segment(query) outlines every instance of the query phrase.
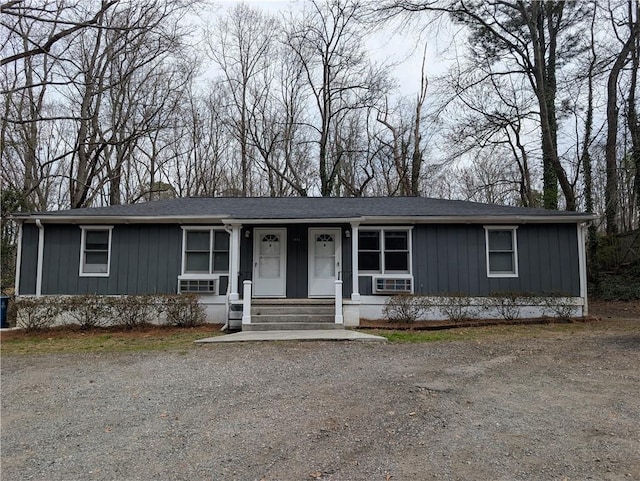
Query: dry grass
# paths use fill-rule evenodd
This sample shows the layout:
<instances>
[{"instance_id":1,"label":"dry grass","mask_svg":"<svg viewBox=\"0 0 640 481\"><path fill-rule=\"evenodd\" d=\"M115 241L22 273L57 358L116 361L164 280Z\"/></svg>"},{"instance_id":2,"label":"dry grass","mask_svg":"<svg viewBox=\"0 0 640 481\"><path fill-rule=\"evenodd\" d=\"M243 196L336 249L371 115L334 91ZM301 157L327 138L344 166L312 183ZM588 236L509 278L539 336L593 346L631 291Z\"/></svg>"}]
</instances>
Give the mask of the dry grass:
<instances>
[{"instance_id":1,"label":"dry grass","mask_svg":"<svg viewBox=\"0 0 640 481\"><path fill-rule=\"evenodd\" d=\"M206 325L190 328L181 328L162 326L150 326L129 330L119 330L110 328L86 330L82 330L72 327L57 328L30 332L19 330L3 332L0 336L0 352L2 356L9 355L41 354L54 353L103 352L176 350L191 349L195 347L194 341L200 339L221 334L219 325Z\"/></svg>"},{"instance_id":2,"label":"dry grass","mask_svg":"<svg viewBox=\"0 0 640 481\"><path fill-rule=\"evenodd\" d=\"M578 332L595 334L609 331L626 332L640 331L640 320L606 319L608 320L593 320L559 323L535 324L496 325L435 330L389 330L379 329L367 331L386 337L389 341L398 342L424 342L503 339L512 338L544 338L569 336Z\"/></svg>"},{"instance_id":3,"label":"dry grass","mask_svg":"<svg viewBox=\"0 0 640 481\"><path fill-rule=\"evenodd\" d=\"M152 326L131 330L119 330L106 328L83 331L72 327L58 328L34 332L19 331L4 331L0 336L0 352L2 356L58 353L144 351L173 350L186 350L195 348L195 340L222 334L219 325L205 325L192 328L181 328L161 326ZM559 338L578 333L591 333L595 335L609 331L623 332L636 331L640 333L640 320L606 319L564 323L516 325L497 325L423 331L379 329L366 331L384 336L391 342L425 342L505 339L514 338Z\"/></svg>"}]
</instances>

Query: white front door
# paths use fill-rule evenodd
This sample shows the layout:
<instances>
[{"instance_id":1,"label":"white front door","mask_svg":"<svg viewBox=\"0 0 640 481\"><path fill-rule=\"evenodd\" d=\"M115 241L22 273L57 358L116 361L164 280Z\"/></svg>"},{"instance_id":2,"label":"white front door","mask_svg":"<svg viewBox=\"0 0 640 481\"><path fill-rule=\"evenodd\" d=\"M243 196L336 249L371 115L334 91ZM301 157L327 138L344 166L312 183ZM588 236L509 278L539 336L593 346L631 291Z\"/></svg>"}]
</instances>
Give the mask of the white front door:
<instances>
[{"instance_id":1,"label":"white front door","mask_svg":"<svg viewBox=\"0 0 640 481\"><path fill-rule=\"evenodd\" d=\"M334 296L335 290L335 280L339 278L341 262L341 229L334 229L312 228L309 231L309 264L308 268L309 276L309 289L308 293L309 297L330 297Z\"/></svg>"},{"instance_id":2,"label":"white front door","mask_svg":"<svg viewBox=\"0 0 640 481\"><path fill-rule=\"evenodd\" d=\"M254 229L254 244L253 295L257 297L286 297L286 229Z\"/></svg>"}]
</instances>

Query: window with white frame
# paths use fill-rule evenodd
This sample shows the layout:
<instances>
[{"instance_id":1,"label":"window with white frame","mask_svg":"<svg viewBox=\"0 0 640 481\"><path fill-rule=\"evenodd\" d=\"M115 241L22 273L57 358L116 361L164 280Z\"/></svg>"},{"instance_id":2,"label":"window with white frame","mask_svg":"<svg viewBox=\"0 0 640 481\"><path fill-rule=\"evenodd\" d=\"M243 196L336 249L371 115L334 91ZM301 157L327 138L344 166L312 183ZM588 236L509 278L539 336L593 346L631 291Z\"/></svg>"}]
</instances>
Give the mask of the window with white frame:
<instances>
[{"instance_id":1,"label":"window with white frame","mask_svg":"<svg viewBox=\"0 0 640 481\"><path fill-rule=\"evenodd\" d=\"M183 274L200 274L205 275L217 273L226 273L229 269L229 234L224 230L212 228L185 228L183 235Z\"/></svg>"},{"instance_id":2,"label":"window with white frame","mask_svg":"<svg viewBox=\"0 0 640 481\"><path fill-rule=\"evenodd\" d=\"M358 233L358 262L359 270L364 273L401 274L410 273L410 229L392 228L366 229L361 228Z\"/></svg>"},{"instance_id":3,"label":"window with white frame","mask_svg":"<svg viewBox=\"0 0 640 481\"><path fill-rule=\"evenodd\" d=\"M487 273L488 277L518 277L517 237L516 231L517 227L505 226L485 226Z\"/></svg>"},{"instance_id":4,"label":"window with white frame","mask_svg":"<svg viewBox=\"0 0 640 481\"><path fill-rule=\"evenodd\" d=\"M82 231L81 240L80 265L79 276L96 277L109 277L112 226L81 226Z\"/></svg>"}]
</instances>

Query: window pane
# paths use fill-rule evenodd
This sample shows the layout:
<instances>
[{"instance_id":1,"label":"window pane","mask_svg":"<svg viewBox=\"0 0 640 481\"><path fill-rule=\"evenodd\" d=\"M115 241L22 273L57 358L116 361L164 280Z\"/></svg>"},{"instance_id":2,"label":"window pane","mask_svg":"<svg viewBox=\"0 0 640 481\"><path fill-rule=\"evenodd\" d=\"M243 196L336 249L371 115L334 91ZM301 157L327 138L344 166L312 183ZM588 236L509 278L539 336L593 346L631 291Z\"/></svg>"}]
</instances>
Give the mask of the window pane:
<instances>
[{"instance_id":1,"label":"window pane","mask_svg":"<svg viewBox=\"0 0 640 481\"><path fill-rule=\"evenodd\" d=\"M225 271L225 272L229 270L229 256L228 252L214 252L214 263L213 270L216 271Z\"/></svg>"},{"instance_id":2,"label":"window pane","mask_svg":"<svg viewBox=\"0 0 640 481\"><path fill-rule=\"evenodd\" d=\"M108 252L85 252L85 259L83 267L83 273L107 273Z\"/></svg>"},{"instance_id":3,"label":"window pane","mask_svg":"<svg viewBox=\"0 0 640 481\"><path fill-rule=\"evenodd\" d=\"M359 250L380 250L379 232L375 231L359 231Z\"/></svg>"},{"instance_id":4,"label":"window pane","mask_svg":"<svg viewBox=\"0 0 640 481\"><path fill-rule=\"evenodd\" d=\"M366 271L380 271L380 254L375 252L359 252L358 256L359 266L359 270Z\"/></svg>"},{"instance_id":5,"label":"window pane","mask_svg":"<svg viewBox=\"0 0 640 481\"><path fill-rule=\"evenodd\" d=\"M85 234L85 250L101 250L108 251L109 232L108 230L87 230Z\"/></svg>"},{"instance_id":6,"label":"window pane","mask_svg":"<svg viewBox=\"0 0 640 481\"><path fill-rule=\"evenodd\" d=\"M513 250L512 243L512 237L513 231L509 230L490 230L489 233L489 251L509 251Z\"/></svg>"},{"instance_id":7,"label":"window pane","mask_svg":"<svg viewBox=\"0 0 640 481\"><path fill-rule=\"evenodd\" d=\"M315 257L314 262L314 277L323 278L335 278L335 261L333 257Z\"/></svg>"},{"instance_id":8,"label":"window pane","mask_svg":"<svg viewBox=\"0 0 640 481\"><path fill-rule=\"evenodd\" d=\"M214 234L214 250L221 251L229 251L229 235L227 232L217 231Z\"/></svg>"},{"instance_id":9,"label":"window pane","mask_svg":"<svg viewBox=\"0 0 640 481\"><path fill-rule=\"evenodd\" d=\"M203 253L198 252L196 253L186 253L186 261L185 272L202 272L209 273L209 252Z\"/></svg>"},{"instance_id":10,"label":"window pane","mask_svg":"<svg viewBox=\"0 0 640 481\"><path fill-rule=\"evenodd\" d=\"M501 252L493 252L489 254L489 264L491 273L514 273L513 254L508 252L505 253Z\"/></svg>"},{"instance_id":11,"label":"window pane","mask_svg":"<svg viewBox=\"0 0 640 481\"><path fill-rule=\"evenodd\" d=\"M385 252L385 271L403 271L408 272L408 252Z\"/></svg>"},{"instance_id":12,"label":"window pane","mask_svg":"<svg viewBox=\"0 0 640 481\"><path fill-rule=\"evenodd\" d=\"M210 247L209 240L209 231L188 231L186 235L187 237L187 242L186 251L209 251Z\"/></svg>"},{"instance_id":13,"label":"window pane","mask_svg":"<svg viewBox=\"0 0 640 481\"><path fill-rule=\"evenodd\" d=\"M408 250L408 232L404 231L385 231L385 250Z\"/></svg>"},{"instance_id":14,"label":"window pane","mask_svg":"<svg viewBox=\"0 0 640 481\"><path fill-rule=\"evenodd\" d=\"M280 277L280 257L261 257L258 264L259 276L264 279L266 278L279 279Z\"/></svg>"}]
</instances>

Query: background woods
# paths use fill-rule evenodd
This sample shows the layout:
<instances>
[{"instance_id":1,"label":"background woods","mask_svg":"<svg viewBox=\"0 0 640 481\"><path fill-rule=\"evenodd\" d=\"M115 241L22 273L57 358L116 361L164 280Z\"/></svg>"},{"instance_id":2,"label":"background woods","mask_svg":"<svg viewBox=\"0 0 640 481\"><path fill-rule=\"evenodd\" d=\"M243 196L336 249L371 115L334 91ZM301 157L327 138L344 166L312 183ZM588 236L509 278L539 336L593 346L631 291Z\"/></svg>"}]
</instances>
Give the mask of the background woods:
<instances>
[{"instance_id":1,"label":"background woods","mask_svg":"<svg viewBox=\"0 0 640 481\"><path fill-rule=\"evenodd\" d=\"M638 0L610 0L605 2L408 0L309 0L291 5L289 11L266 10L249 3L218 5L190 0L101 0L0 0L2 47L0 63L1 104L0 131L3 221L8 212L117 204L176 196L421 195L518 205L592 211L602 215L595 228L611 233L637 230L640 210L640 125L637 112L638 70L640 43ZM414 45L415 68L410 70L397 59L370 48L373 39L398 37ZM3 222L3 263L14 234L9 223ZM408 78L418 88L405 88Z\"/></svg>"}]
</instances>

